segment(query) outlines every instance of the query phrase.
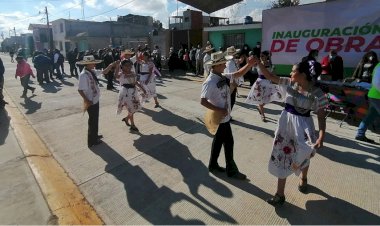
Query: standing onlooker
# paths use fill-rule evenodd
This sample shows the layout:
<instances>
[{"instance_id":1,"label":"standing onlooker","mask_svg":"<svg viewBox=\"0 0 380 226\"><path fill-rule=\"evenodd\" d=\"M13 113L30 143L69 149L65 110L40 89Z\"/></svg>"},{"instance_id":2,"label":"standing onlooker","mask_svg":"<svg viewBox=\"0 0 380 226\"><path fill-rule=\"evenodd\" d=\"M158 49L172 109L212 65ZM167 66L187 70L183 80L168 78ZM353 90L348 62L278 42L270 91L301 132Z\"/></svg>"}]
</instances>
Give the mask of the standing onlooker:
<instances>
[{"instance_id":1,"label":"standing onlooker","mask_svg":"<svg viewBox=\"0 0 380 226\"><path fill-rule=\"evenodd\" d=\"M44 80L45 80L46 84L50 82L49 76L49 72L50 62L51 62L50 58L45 55L41 52L37 51L32 61L33 62L37 72L37 80L40 85L42 85Z\"/></svg>"},{"instance_id":2,"label":"standing onlooker","mask_svg":"<svg viewBox=\"0 0 380 226\"><path fill-rule=\"evenodd\" d=\"M252 51L253 51L253 55L257 57L258 59L260 57L261 49L261 42L257 42L256 47L254 47Z\"/></svg>"},{"instance_id":3,"label":"standing onlooker","mask_svg":"<svg viewBox=\"0 0 380 226\"><path fill-rule=\"evenodd\" d=\"M378 58L376 52L372 51L369 51L363 56L361 60L358 64L353 74L353 78L358 80L358 82L364 82L371 83L372 75L372 73L375 67L379 61L378 62Z\"/></svg>"},{"instance_id":4,"label":"standing onlooker","mask_svg":"<svg viewBox=\"0 0 380 226\"><path fill-rule=\"evenodd\" d=\"M112 53L111 49L109 49L109 51L105 53L105 55L103 57L104 67L107 67L112 64L115 60ZM105 74L105 75L107 79L107 90L113 90L114 88L113 84L114 76L114 70L110 70L109 72Z\"/></svg>"},{"instance_id":5,"label":"standing onlooker","mask_svg":"<svg viewBox=\"0 0 380 226\"><path fill-rule=\"evenodd\" d=\"M78 65L83 65L84 67L79 76L78 91L84 101L84 108L88 113L89 117L88 122L88 133L87 144L89 148L95 145L102 143L101 138L102 140L103 136L98 134L99 110L99 102L100 94L99 83L95 71L94 72L95 65L102 62L101 60L95 60L94 55L87 55L89 56L84 56L82 61L77 62ZM117 63L113 63L108 66L102 73L107 73L110 69L115 67Z\"/></svg>"},{"instance_id":6,"label":"standing onlooker","mask_svg":"<svg viewBox=\"0 0 380 226\"><path fill-rule=\"evenodd\" d=\"M206 46L205 50L203 52L204 55L203 60L204 73L204 77L207 78L207 76L208 76L210 72L211 66L205 63L211 60L211 54L214 49L210 46Z\"/></svg>"},{"instance_id":7,"label":"standing onlooker","mask_svg":"<svg viewBox=\"0 0 380 226\"><path fill-rule=\"evenodd\" d=\"M62 76L66 75L64 69L64 64L65 58L61 52L59 51L58 53L59 55L58 59L57 63L58 61L58 66L60 67L62 74Z\"/></svg>"},{"instance_id":8,"label":"standing onlooker","mask_svg":"<svg viewBox=\"0 0 380 226\"><path fill-rule=\"evenodd\" d=\"M11 62L14 63L14 53L15 53L13 48L11 48L9 52L9 54L11 58Z\"/></svg>"},{"instance_id":9,"label":"standing onlooker","mask_svg":"<svg viewBox=\"0 0 380 226\"><path fill-rule=\"evenodd\" d=\"M63 79L62 75L60 71L60 61L59 63L60 51L57 49L55 49L53 58L54 62L54 65L53 74L55 69L56 71L56 75L58 79Z\"/></svg>"},{"instance_id":10,"label":"standing onlooker","mask_svg":"<svg viewBox=\"0 0 380 226\"><path fill-rule=\"evenodd\" d=\"M75 48L73 50L69 52L67 57L69 65L70 65L70 75L73 76L78 77L78 71L76 65L78 54L78 50L79 49Z\"/></svg>"},{"instance_id":11,"label":"standing onlooker","mask_svg":"<svg viewBox=\"0 0 380 226\"><path fill-rule=\"evenodd\" d=\"M35 77L31 68L29 64L25 61L24 56L21 55L16 57L17 65L15 76L15 79L17 79L17 77L20 77L21 84L23 87L23 93L20 97L25 98L27 94L27 91L28 89L32 91L33 94L35 90L35 88L30 86L29 85L30 76L32 76L34 79Z\"/></svg>"},{"instance_id":12,"label":"standing onlooker","mask_svg":"<svg viewBox=\"0 0 380 226\"><path fill-rule=\"evenodd\" d=\"M154 61L154 63L156 67L160 72L162 68L161 63L161 50L160 50L158 45L155 45L155 47L152 53Z\"/></svg>"},{"instance_id":13,"label":"standing onlooker","mask_svg":"<svg viewBox=\"0 0 380 226\"><path fill-rule=\"evenodd\" d=\"M331 81L343 80L344 75L343 74L344 70L343 65L343 61L342 57L338 55L336 50L331 50L329 54L323 58L321 63L322 67L321 81L322 80L333 80Z\"/></svg>"},{"instance_id":14,"label":"standing onlooker","mask_svg":"<svg viewBox=\"0 0 380 226\"><path fill-rule=\"evenodd\" d=\"M190 63L191 71L194 73L196 73L196 68L195 70L196 64L196 53L197 49L193 46L192 47L189 54L190 59Z\"/></svg>"},{"instance_id":15,"label":"standing onlooker","mask_svg":"<svg viewBox=\"0 0 380 226\"><path fill-rule=\"evenodd\" d=\"M8 102L4 101L3 91L4 81L4 74L5 70L2 59L0 57L0 108L3 108L7 103Z\"/></svg>"},{"instance_id":16,"label":"standing onlooker","mask_svg":"<svg viewBox=\"0 0 380 226\"><path fill-rule=\"evenodd\" d=\"M375 119L380 117L380 63L378 63L374 69L373 71L371 87L368 93L369 107L367 114L360 124L358 128L357 133L355 139L358 140L367 142L371 143L375 143L373 140L369 139L365 136L365 134L369 125L375 121Z\"/></svg>"},{"instance_id":17,"label":"standing onlooker","mask_svg":"<svg viewBox=\"0 0 380 226\"><path fill-rule=\"evenodd\" d=\"M170 47L169 51L169 55L168 62L169 72L173 72L178 61L178 56L176 52L175 52L173 47Z\"/></svg>"},{"instance_id":18,"label":"standing onlooker","mask_svg":"<svg viewBox=\"0 0 380 226\"><path fill-rule=\"evenodd\" d=\"M200 45L197 45L195 57L196 59L196 75L201 75L203 74L202 67L203 69L202 62L203 58L202 57L202 51Z\"/></svg>"}]
</instances>

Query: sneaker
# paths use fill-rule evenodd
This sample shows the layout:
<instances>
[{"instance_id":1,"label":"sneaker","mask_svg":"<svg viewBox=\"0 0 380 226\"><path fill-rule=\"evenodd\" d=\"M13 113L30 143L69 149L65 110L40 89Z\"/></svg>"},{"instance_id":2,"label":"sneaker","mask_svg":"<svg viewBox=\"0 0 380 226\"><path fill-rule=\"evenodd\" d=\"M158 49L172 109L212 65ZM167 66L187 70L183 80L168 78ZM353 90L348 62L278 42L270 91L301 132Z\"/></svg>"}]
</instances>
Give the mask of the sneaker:
<instances>
[{"instance_id":1,"label":"sneaker","mask_svg":"<svg viewBox=\"0 0 380 226\"><path fill-rule=\"evenodd\" d=\"M365 136L356 136L355 139L357 140L366 142L371 143L375 143L374 140L370 139Z\"/></svg>"}]
</instances>

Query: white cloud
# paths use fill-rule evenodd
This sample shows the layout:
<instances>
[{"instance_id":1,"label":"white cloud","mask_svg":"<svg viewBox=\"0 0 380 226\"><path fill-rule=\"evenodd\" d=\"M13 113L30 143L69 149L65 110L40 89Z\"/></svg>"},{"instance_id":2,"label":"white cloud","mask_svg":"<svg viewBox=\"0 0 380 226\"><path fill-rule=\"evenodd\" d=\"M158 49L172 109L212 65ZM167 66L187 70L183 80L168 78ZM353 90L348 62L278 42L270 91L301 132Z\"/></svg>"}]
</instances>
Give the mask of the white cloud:
<instances>
[{"instance_id":1,"label":"white cloud","mask_svg":"<svg viewBox=\"0 0 380 226\"><path fill-rule=\"evenodd\" d=\"M63 5L62 3L62 7L66 9L80 9L81 7L81 1L79 0L75 0L73 1L64 3Z\"/></svg>"},{"instance_id":2,"label":"white cloud","mask_svg":"<svg viewBox=\"0 0 380 226\"><path fill-rule=\"evenodd\" d=\"M91 8L98 9L102 9L102 5L100 4L98 4L97 0L86 0L85 3L85 5Z\"/></svg>"},{"instance_id":3,"label":"white cloud","mask_svg":"<svg viewBox=\"0 0 380 226\"><path fill-rule=\"evenodd\" d=\"M43 19L43 15L39 15L38 12L34 15L32 15L18 11L16 11L12 13L0 13L0 31L3 32L5 37L9 37L9 33L12 37L14 34L14 29L13 31L14 27L18 36L22 33L30 33L32 32L28 30L28 27L29 23L45 23L40 21L42 17Z\"/></svg>"}]
</instances>

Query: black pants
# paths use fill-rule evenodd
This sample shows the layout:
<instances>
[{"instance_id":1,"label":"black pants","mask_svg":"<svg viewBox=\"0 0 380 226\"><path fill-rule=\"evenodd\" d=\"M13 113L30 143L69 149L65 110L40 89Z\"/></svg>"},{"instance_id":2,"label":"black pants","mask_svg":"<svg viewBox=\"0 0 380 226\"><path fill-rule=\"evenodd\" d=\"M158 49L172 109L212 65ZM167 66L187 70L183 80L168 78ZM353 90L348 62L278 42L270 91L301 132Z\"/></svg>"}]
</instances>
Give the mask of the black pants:
<instances>
[{"instance_id":1,"label":"black pants","mask_svg":"<svg viewBox=\"0 0 380 226\"><path fill-rule=\"evenodd\" d=\"M49 71L48 67L44 67L40 68L36 70L37 72L37 80L41 85L45 79L46 82L48 82L50 81L49 76Z\"/></svg>"},{"instance_id":2,"label":"black pants","mask_svg":"<svg viewBox=\"0 0 380 226\"><path fill-rule=\"evenodd\" d=\"M89 116L88 123L88 146L90 146L94 144L98 139L98 131L99 113L99 101L98 103L91 105L87 110Z\"/></svg>"},{"instance_id":3,"label":"black pants","mask_svg":"<svg viewBox=\"0 0 380 226\"><path fill-rule=\"evenodd\" d=\"M220 124L212 142L211 155L209 165L209 167L214 167L218 166L218 162L217 161L223 144L224 149L226 164L226 170L228 175L232 175L237 172L238 172L238 169L234 161L233 156L233 150L234 142L231 127L229 122L225 122L227 123L222 123Z\"/></svg>"},{"instance_id":4,"label":"black pants","mask_svg":"<svg viewBox=\"0 0 380 226\"><path fill-rule=\"evenodd\" d=\"M109 90L114 89L113 83L114 77L114 73L113 71L109 71L111 72L107 73L107 89Z\"/></svg>"},{"instance_id":5,"label":"black pants","mask_svg":"<svg viewBox=\"0 0 380 226\"><path fill-rule=\"evenodd\" d=\"M231 94L231 111L236 101L237 88L235 88L233 92Z\"/></svg>"},{"instance_id":6,"label":"black pants","mask_svg":"<svg viewBox=\"0 0 380 226\"><path fill-rule=\"evenodd\" d=\"M75 62L73 62L69 64L70 66L70 75L73 76L78 77L78 72Z\"/></svg>"}]
</instances>

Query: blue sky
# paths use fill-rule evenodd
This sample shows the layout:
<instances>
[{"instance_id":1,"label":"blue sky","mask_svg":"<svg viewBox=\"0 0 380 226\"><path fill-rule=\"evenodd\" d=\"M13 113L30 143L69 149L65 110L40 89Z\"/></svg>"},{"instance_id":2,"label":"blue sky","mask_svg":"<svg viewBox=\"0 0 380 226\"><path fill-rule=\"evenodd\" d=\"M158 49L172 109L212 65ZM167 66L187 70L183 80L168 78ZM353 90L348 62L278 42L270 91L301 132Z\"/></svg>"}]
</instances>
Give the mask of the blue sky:
<instances>
[{"instance_id":1,"label":"blue sky","mask_svg":"<svg viewBox=\"0 0 380 226\"><path fill-rule=\"evenodd\" d=\"M46 24L45 14L43 13L46 5L49 12L49 20L52 21L60 18L83 19L81 4L81 0L47 0L43 1L33 0L0 0L1 9L0 14L0 31L5 37L9 37L9 34L13 35L13 28L15 28L17 34L31 32L27 30L30 23ZM179 16L182 11L188 8L194 9L176 0L84 0L84 20L101 21L111 20L115 21L118 15L125 15L130 13L141 15L149 15L162 22L164 27L167 27L169 15L177 15L177 7ZM261 11L268 8L272 0L244 0L244 1L211 14L213 16L218 16L230 18L230 23L239 23L243 22L243 18L248 15L252 16L256 20L261 20ZM301 4L305 4L325 1L323 0L300 0Z\"/></svg>"}]
</instances>

